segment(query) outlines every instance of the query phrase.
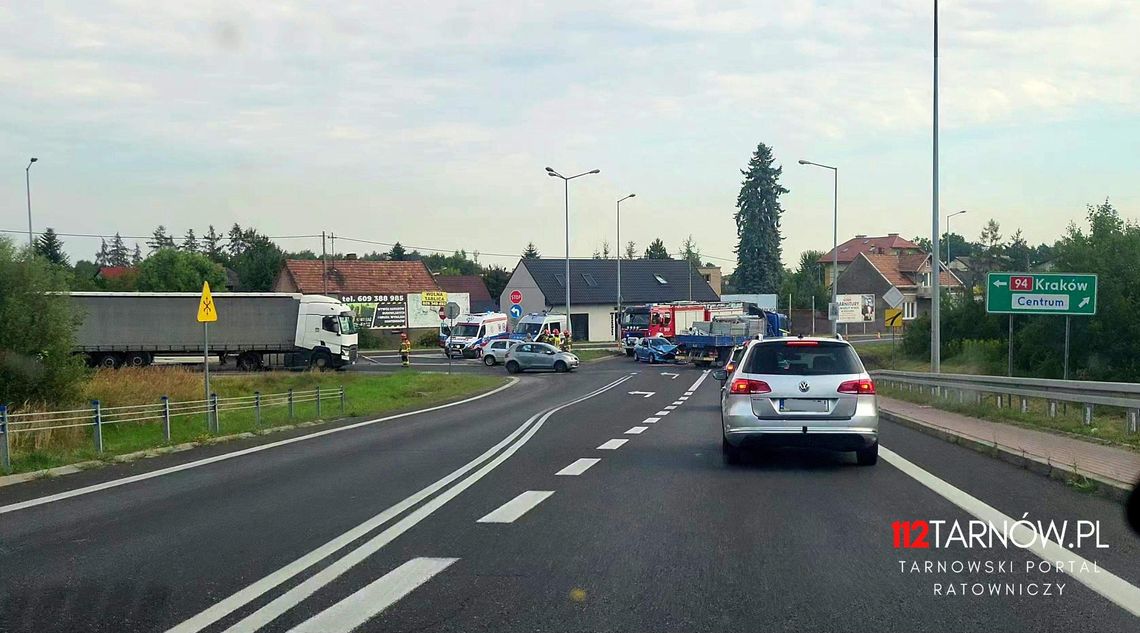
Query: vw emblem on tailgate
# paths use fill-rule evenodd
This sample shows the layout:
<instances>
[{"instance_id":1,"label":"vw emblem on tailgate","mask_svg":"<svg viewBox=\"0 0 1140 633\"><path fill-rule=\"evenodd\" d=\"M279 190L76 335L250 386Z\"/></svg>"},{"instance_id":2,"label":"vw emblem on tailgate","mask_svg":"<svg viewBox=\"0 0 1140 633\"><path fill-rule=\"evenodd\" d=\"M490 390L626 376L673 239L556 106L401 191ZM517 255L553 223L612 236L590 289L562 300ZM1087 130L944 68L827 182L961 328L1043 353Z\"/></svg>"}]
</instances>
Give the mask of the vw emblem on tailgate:
<instances>
[{"instance_id":1,"label":"vw emblem on tailgate","mask_svg":"<svg viewBox=\"0 0 1140 633\"><path fill-rule=\"evenodd\" d=\"M798 386L800 392L807 392L810 388L809 384L805 381L801 381Z\"/></svg>"}]
</instances>

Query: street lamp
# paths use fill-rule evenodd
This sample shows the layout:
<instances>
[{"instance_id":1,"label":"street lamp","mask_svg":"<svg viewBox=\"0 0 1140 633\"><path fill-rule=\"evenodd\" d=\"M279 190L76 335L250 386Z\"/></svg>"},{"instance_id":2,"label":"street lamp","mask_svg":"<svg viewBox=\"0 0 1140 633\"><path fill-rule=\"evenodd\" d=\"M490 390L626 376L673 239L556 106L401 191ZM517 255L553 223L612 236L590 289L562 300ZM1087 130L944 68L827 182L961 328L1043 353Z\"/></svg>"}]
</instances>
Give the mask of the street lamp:
<instances>
[{"instance_id":1,"label":"street lamp","mask_svg":"<svg viewBox=\"0 0 1140 633\"><path fill-rule=\"evenodd\" d=\"M958 215L967 213L967 210L962 210L946 216L947 252L946 267L949 268L952 261L951 254L951 242L950 219Z\"/></svg>"},{"instance_id":2,"label":"street lamp","mask_svg":"<svg viewBox=\"0 0 1140 633\"><path fill-rule=\"evenodd\" d=\"M833 174L833 267L831 290L831 303L834 308L829 308L829 319L831 323L833 336L838 336L838 317L837 292L838 270L837 225L838 220L837 207L837 167L817 163L801 159L797 162L802 165L810 165L832 170ZM837 310L835 315L830 314L832 309Z\"/></svg>"},{"instance_id":3,"label":"street lamp","mask_svg":"<svg viewBox=\"0 0 1140 633\"><path fill-rule=\"evenodd\" d=\"M636 194L632 193L616 201L617 213L616 219L617 229L617 241L616 245L617 251L617 298L616 311L618 319L616 329L618 342L620 342L622 337L621 322L621 306L622 302L621 285L621 264L620 217L620 206L621 202L627 199L635 197Z\"/></svg>"},{"instance_id":4,"label":"street lamp","mask_svg":"<svg viewBox=\"0 0 1140 633\"><path fill-rule=\"evenodd\" d=\"M564 181L565 217L565 244L566 248L565 265L565 300L567 320L566 324L567 334L572 338L572 328L570 312L571 305L570 296L570 288L571 284L570 273L569 240L569 217L568 194L568 185L569 181L586 175L599 174L600 170L596 169L568 177L562 175L550 167L545 167L548 176L560 178Z\"/></svg>"},{"instance_id":5,"label":"street lamp","mask_svg":"<svg viewBox=\"0 0 1140 633\"><path fill-rule=\"evenodd\" d=\"M38 158L32 156L25 170L26 174L26 187L27 197L28 219L28 231L29 247L34 249L34 243L32 223L31 201L30 192L30 169L33 163L37 162Z\"/></svg>"}]
</instances>

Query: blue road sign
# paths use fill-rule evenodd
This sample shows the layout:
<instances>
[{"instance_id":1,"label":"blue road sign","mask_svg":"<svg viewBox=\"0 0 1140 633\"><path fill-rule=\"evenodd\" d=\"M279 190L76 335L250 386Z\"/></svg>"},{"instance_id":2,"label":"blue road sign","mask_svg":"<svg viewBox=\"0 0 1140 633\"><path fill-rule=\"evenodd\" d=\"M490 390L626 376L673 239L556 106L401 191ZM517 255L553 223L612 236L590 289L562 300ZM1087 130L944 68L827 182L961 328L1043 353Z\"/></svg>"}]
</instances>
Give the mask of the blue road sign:
<instances>
[{"instance_id":1,"label":"blue road sign","mask_svg":"<svg viewBox=\"0 0 1140 633\"><path fill-rule=\"evenodd\" d=\"M510 316L515 319L520 319L523 313L523 310L520 304L512 304L509 310Z\"/></svg>"}]
</instances>

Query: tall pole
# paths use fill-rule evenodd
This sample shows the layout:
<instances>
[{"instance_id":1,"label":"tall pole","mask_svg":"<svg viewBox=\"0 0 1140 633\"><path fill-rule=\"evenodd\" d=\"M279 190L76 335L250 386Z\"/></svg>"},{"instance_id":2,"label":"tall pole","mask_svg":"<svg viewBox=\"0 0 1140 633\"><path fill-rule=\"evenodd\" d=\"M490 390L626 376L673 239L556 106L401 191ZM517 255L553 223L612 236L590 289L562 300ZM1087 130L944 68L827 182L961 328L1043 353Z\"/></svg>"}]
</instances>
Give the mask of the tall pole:
<instances>
[{"instance_id":1,"label":"tall pole","mask_svg":"<svg viewBox=\"0 0 1140 633\"><path fill-rule=\"evenodd\" d=\"M946 265L948 269L953 260L951 254L951 249L952 241L951 237L950 220L957 215L963 214L967 212L967 210L960 210L960 211L950 214L946 218L946 229L947 235L946 248L947 252Z\"/></svg>"},{"instance_id":2,"label":"tall pole","mask_svg":"<svg viewBox=\"0 0 1140 633\"><path fill-rule=\"evenodd\" d=\"M1070 323L1071 317L1067 315L1065 318L1065 329L1064 352L1063 377L1064 381L1069 379L1070 340Z\"/></svg>"},{"instance_id":3,"label":"tall pole","mask_svg":"<svg viewBox=\"0 0 1140 633\"><path fill-rule=\"evenodd\" d=\"M617 339L620 343L622 339L622 323L621 325L622 313L621 270L621 251L620 228L620 206L621 202L637 195L632 193L616 201L617 216L616 214L617 232L617 294L616 301L617 323L616 327L617 335Z\"/></svg>"},{"instance_id":4,"label":"tall pole","mask_svg":"<svg viewBox=\"0 0 1140 633\"><path fill-rule=\"evenodd\" d=\"M828 315L831 323L831 332L833 337L838 337L838 307L837 302L838 268L838 209L837 205L838 195L837 167L817 163L801 159L797 162L802 165L810 165L833 170L833 265L831 283L831 304ZM836 312L832 313L833 308Z\"/></svg>"},{"instance_id":5,"label":"tall pole","mask_svg":"<svg viewBox=\"0 0 1140 633\"><path fill-rule=\"evenodd\" d=\"M327 269L326 240L325 231L322 231L321 237L322 241L322 254L321 258L322 264L322 293L326 295L328 291L327 286L327 278L328 280Z\"/></svg>"},{"instance_id":6,"label":"tall pole","mask_svg":"<svg viewBox=\"0 0 1140 633\"><path fill-rule=\"evenodd\" d=\"M566 282L565 291L565 300L567 319L566 326L568 339L573 341L573 328L571 322L571 288L569 238L568 183L568 179L564 179L565 222L565 278Z\"/></svg>"},{"instance_id":7,"label":"tall pole","mask_svg":"<svg viewBox=\"0 0 1140 633\"><path fill-rule=\"evenodd\" d=\"M565 301L567 319L566 326L566 334L572 340L573 329L571 322L571 291L569 237L569 216L568 185L569 181L582 176L600 173L600 170L596 169L568 177L562 175L548 166L546 170L548 176L561 178L564 182L565 218Z\"/></svg>"},{"instance_id":8,"label":"tall pole","mask_svg":"<svg viewBox=\"0 0 1140 633\"><path fill-rule=\"evenodd\" d=\"M29 247L34 249L34 243L32 219L32 212L30 190L30 168L38 159L32 156L25 170L26 174L26 190L27 200L28 222L28 231Z\"/></svg>"},{"instance_id":9,"label":"tall pole","mask_svg":"<svg viewBox=\"0 0 1140 633\"><path fill-rule=\"evenodd\" d=\"M941 265L938 260L940 251L939 242L939 207L938 198L939 194L938 107L938 11L937 0L934 0L933 67L933 158L932 181L932 256L931 313L931 372L940 374L940 281Z\"/></svg>"}]
</instances>

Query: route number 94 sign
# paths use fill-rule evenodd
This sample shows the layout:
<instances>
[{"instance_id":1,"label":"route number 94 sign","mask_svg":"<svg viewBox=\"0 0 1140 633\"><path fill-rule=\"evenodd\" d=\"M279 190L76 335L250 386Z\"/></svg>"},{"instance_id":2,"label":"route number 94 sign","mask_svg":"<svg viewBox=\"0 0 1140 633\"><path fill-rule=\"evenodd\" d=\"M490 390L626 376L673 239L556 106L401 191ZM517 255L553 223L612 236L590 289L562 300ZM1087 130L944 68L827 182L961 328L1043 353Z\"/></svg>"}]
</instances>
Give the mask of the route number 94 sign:
<instances>
[{"instance_id":1,"label":"route number 94 sign","mask_svg":"<svg viewBox=\"0 0 1140 633\"><path fill-rule=\"evenodd\" d=\"M1047 314L1073 316L1092 315L1096 314L1097 298L1097 276L1093 274L1067 273L1003 273L988 273L986 287L986 307L988 313L1017 314Z\"/></svg>"}]
</instances>

